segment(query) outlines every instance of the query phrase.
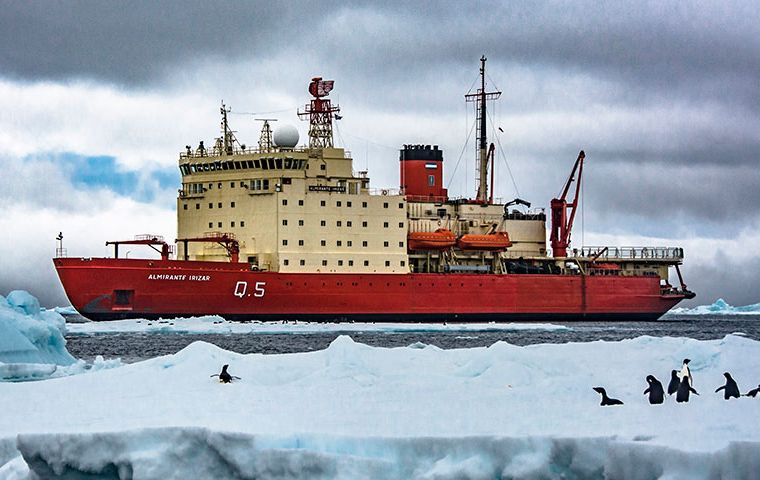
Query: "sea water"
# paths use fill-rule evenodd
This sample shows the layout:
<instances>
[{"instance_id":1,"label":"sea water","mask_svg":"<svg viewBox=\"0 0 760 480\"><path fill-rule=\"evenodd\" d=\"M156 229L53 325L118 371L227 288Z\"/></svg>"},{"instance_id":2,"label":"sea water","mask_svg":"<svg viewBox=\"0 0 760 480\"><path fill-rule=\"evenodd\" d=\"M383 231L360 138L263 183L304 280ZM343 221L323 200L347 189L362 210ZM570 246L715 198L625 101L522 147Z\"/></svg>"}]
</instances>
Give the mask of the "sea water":
<instances>
[{"instance_id":1,"label":"sea water","mask_svg":"<svg viewBox=\"0 0 760 480\"><path fill-rule=\"evenodd\" d=\"M729 334L740 334L755 340L760 340L760 314L754 315L675 315L671 314L656 322L579 322L556 324L568 327L560 329L493 329L486 325L480 330L469 327L458 329L456 324L448 324L446 329L436 328L405 329L379 328L369 324L365 330L335 326L328 331L306 332L294 329L292 333L287 331L287 327L281 328L282 333L197 333L135 332L71 334L66 335L68 351L75 357L90 361L98 355L108 358L119 358L127 364L163 355L174 354L196 340L201 340L214 344L224 349L240 353L292 353L323 350L340 335L347 334L357 342L373 346L398 347L421 343L449 349L489 346L500 341L516 345L623 340L646 335L656 337L684 337L701 340L720 339ZM178 325L183 319L175 319Z\"/></svg>"}]
</instances>

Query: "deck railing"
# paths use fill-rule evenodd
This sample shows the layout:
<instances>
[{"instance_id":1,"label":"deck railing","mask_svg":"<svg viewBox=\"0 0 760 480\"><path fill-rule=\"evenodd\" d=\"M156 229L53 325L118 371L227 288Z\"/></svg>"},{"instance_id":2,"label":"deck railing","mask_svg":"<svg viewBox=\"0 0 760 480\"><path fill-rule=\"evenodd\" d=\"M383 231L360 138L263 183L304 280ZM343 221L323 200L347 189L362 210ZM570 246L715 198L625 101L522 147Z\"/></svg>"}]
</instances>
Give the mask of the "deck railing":
<instances>
[{"instance_id":1,"label":"deck railing","mask_svg":"<svg viewBox=\"0 0 760 480\"><path fill-rule=\"evenodd\" d=\"M572 253L572 257L583 258L614 259L654 259L677 260L682 260L684 256L683 248L677 247L639 247L585 246L579 249L573 249Z\"/></svg>"}]
</instances>

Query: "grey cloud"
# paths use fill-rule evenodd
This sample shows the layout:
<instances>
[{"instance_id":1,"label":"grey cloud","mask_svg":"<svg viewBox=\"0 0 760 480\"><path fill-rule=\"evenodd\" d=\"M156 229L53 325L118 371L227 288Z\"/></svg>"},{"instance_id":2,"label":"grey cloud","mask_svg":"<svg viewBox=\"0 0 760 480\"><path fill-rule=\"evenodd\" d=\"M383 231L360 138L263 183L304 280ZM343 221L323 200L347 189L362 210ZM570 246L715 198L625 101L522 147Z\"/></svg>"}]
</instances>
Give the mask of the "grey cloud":
<instances>
[{"instance_id":1,"label":"grey cloud","mask_svg":"<svg viewBox=\"0 0 760 480\"><path fill-rule=\"evenodd\" d=\"M181 73L180 65L198 57L220 57L232 61L243 56L266 57L277 50L271 46L285 46L291 31L282 28L283 23L290 24L293 20L289 3L261 2L257 5L226 1L214 2L169 0L160 2L140 1L126 3L87 1L49 2L6 2L0 12L0 65L6 75L29 80L51 80L91 78L124 85L145 85Z\"/></svg>"},{"instance_id":2,"label":"grey cloud","mask_svg":"<svg viewBox=\"0 0 760 480\"><path fill-rule=\"evenodd\" d=\"M760 258L738 262L733 259L732 252L718 252L714 263L690 266L687 260L683 268L684 279L690 289L697 292L697 297L691 301L685 302L685 306L712 304L717 298L722 298L730 304L737 306L753 304L759 302L757 289L758 275L760 268Z\"/></svg>"},{"instance_id":3,"label":"grey cloud","mask_svg":"<svg viewBox=\"0 0 760 480\"><path fill-rule=\"evenodd\" d=\"M587 171L585 198L594 203L597 220L607 225L624 222L630 227L632 222L646 225L647 234L669 236L680 226L689 226L684 229L702 236L718 236L729 235L747 224L760 219L760 212L749 207L760 203L760 191L757 187L758 175L754 167L698 166L694 167L612 163L608 165L595 165Z\"/></svg>"}]
</instances>

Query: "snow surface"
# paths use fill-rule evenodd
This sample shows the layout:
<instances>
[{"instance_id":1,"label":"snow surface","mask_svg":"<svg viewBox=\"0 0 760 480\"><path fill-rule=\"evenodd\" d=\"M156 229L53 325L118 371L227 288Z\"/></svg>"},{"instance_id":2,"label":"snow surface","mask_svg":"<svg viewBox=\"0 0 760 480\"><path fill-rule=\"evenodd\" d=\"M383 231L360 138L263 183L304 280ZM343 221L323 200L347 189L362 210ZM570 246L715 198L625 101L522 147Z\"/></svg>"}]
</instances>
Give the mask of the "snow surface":
<instances>
[{"instance_id":1,"label":"snow surface","mask_svg":"<svg viewBox=\"0 0 760 480\"><path fill-rule=\"evenodd\" d=\"M56 369L55 365L70 365L76 361L65 348L66 342L64 338L66 327L64 318L58 313L41 309L38 300L26 291L11 291L6 298L0 295L0 380L12 376L29 374L33 377L41 375L46 371Z\"/></svg>"},{"instance_id":2,"label":"snow surface","mask_svg":"<svg viewBox=\"0 0 760 480\"><path fill-rule=\"evenodd\" d=\"M713 390L724 383L722 372L730 371L744 393L760 383L760 342L732 334L720 340L642 337L622 341L515 346L500 341L489 347L448 350L418 343L404 348L369 347L342 335L323 351L292 354L238 354L198 341L177 353L119 367L37 382L0 383L0 479L48 478L64 474L71 478L88 478L89 474L110 478L160 479L211 478L396 478L400 479L581 478L689 479L756 478L760 467L760 398L744 397L727 401ZM646 375L653 374L667 386L670 370L679 367L683 358L690 358L695 388L702 394L681 405L669 397L663 405L649 405L644 394ZM601 407L593 386L604 386L611 396L625 401L623 406ZM230 364L229 371L242 379L223 385L209 375L219 372L222 364Z\"/></svg>"},{"instance_id":3,"label":"snow surface","mask_svg":"<svg viewBox=\"0 0 760 480\"><path fill-rule=\"evenodd\" d=\"M230 322L218 316L203 316L198 317L152 320L140 319L99 322L67 323L67 330L69 334L121 333L130 332L196 334L260 334L342 332L346 333L357 332L442 332L453 331L460 332L539 330L549 331L572 330L563 325L516 323L450 324L410 323L320 323L298 322Z\"/></svg>"},{"instance_id":4,"label":"snow surface","mask_svg":"<svg viewBox=\"0 0 760 480\"><path fill-rule=\"evenodd\" d=\"M760 303L743 306L733 306L729 304L722 299L718 299L712 305L703 305L692 308L681 307L673 308L666 315L755 315L760 315Z\"/></svg>"}]
</instances>

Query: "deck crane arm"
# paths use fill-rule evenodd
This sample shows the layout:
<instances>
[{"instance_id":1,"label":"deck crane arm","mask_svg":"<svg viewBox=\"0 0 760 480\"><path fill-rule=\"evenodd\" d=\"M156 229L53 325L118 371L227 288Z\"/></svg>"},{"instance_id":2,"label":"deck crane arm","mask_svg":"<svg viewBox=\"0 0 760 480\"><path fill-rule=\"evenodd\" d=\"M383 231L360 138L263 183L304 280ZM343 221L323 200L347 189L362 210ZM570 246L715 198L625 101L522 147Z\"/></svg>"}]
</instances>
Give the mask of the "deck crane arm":
<instances>
[{"instance_id":1,"label":"deck crane arm","mask_svg":"<svg viewBox=\"0 0 760 480\"><path fill-rule=\"evenodd\" d=\"M153 235L145 234L143 235L137 235L134 240L111 241L106 241L106 246L114 245L114 258L119 258L119 245L146 245L160 253L162 260L168 260L169 254L173 252L172 248L165 242L163 237L159 235ZM160 250L155 247L160 246Z\"/></svg>"},{"instance_id":2,"label":"deck crane arm","mask_svg":"<svg viewBox=\"0 0 760 480\"><path fill-rule=\"evenodd\" d=\"M217 233L216 232L200 237L184 238L176 239L175 242L182 242L184 247L184 259L189 260L188 249L188 242L199 242L216 243L224 247L230 257L230 263L239 263L239 243L231 233Z\"/></svg>"},{"instance_id":3,"label":"deck crane arm","mask_svg":"<svg viewBox=\"0 0 760 480\"><path fill-rule=\"evenodd\" d=\"M550 240L554 257L567 257L567 249L569 245L572 227L577 209L581 184L583 165L585 155L584 150L580 152L559 199L556 198L551 200L551 235ZM567 201L567 195L574 180L576 183L574 197L571 203ZM577 181L575 176L577 171ZM569 216L568 209L570 210Z\"/></svg>"}]
</instances>

